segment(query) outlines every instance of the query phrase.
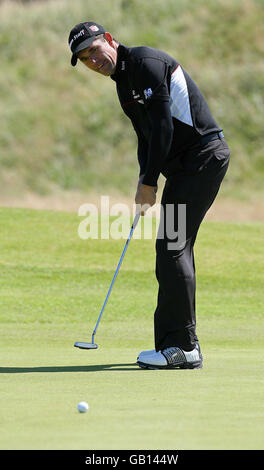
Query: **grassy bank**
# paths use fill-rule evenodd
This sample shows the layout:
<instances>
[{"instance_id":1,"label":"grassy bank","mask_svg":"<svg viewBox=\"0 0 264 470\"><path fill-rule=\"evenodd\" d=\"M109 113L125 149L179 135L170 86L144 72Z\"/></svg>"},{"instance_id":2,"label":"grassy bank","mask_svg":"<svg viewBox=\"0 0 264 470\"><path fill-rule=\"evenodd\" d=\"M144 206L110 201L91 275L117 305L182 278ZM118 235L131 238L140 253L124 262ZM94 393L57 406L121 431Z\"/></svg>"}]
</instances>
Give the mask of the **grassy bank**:
<instances>
[{"instance_id":1,"label":"grassy bank","mask_svg":"<svg viewBox=\"0 0 264 470\"><path fill-rule=\"evenodd\" d=\"M42 2L30 2L25 5L5 1L0 4L1 25L0 38L1 67L0 76L0 167L0 194L23 194L26 189L44 195L58 188L65 190L95 191L100 194L115 189L128 196L137 179L136 138L129 122L121 110L116 96L114 81L87 72L81 64L75 70L69 65L70 55L67 44L68 34L73 25L85 19L93 19L104 24L120 41L128 45L147 45L165 50L174 56L193 77L206 97L216 119L223 128L232 152L232 160L222 193L228 196L244 197L262 191L264 174L263 141L263 57L264 43L263 36L264 4L262 0L220 0L216 1L190 0L155 0L143 3L139 0L122 0L104 1L78 0L71 2L64 0Z\"/></svg>"}]
</instances>

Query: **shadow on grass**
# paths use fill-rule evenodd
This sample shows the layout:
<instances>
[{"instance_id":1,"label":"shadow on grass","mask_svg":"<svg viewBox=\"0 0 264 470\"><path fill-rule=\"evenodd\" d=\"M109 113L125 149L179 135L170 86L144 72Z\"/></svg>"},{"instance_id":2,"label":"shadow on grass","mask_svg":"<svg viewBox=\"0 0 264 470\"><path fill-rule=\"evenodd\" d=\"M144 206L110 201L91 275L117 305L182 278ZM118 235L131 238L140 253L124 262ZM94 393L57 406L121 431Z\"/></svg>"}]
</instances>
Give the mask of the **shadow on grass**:
<instances>
[{"instance_id":1,"label":"shadow on grass","mask_svg":"<svg viewBox=\"0 0 264 470\"><path fill-rule=\"evenodd\" d=\"M108 371L126 371L141 370L136 363L125 363L123 364L101 364L97 365L73 366L54 366L32 367L0 367L0 373L12 374L13 373L48 373L71 372L85 372Z\"/></svg>"}]
</instances>

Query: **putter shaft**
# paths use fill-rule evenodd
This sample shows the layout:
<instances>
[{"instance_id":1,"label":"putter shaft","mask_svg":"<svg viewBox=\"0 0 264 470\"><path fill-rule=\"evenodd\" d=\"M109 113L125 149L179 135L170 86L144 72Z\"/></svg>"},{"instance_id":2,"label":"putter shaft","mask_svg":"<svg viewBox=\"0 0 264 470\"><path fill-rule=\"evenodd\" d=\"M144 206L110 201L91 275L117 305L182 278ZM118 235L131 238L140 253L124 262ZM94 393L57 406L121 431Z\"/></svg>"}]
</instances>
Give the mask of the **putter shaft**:
<instances>
[{"instance_id":1,"label":"putter shaft","mask_svg":"<svg viewBox=\"0 0 264 470\"><path fill-rule=\"evenodd\" d=\"M122 253L117 267L106 297L99 316L96 325L92 334L92 343L77 342L73 345L81 349L94 349L99 348L97 347L99 346L94 343L94 338L100 321L104 310L111 292L113 286L121 265L127 249L129 243L132 237L135 228L137 224L140 217L140 213L136 213L133 223L131 227L130 232Z\"/></svg>"},{"instance_id":2,"label":"putter shaft","mask_svg":"<svg viewBox=\"0 0 264 470\"><path fill-rule=\"evenodd\" d=\"M106 297L99 316L94 330L92 336L92 343L94 343L94 337L95 335L104 310L109 297L114 283L118 273L124 257L129 243L132 237L135 228L137 224L140 217L140 213L137 213L132 224L130 231L130 233L126 242L122 253L117 267L115 272Z\"/></svg>"}]
</instances>

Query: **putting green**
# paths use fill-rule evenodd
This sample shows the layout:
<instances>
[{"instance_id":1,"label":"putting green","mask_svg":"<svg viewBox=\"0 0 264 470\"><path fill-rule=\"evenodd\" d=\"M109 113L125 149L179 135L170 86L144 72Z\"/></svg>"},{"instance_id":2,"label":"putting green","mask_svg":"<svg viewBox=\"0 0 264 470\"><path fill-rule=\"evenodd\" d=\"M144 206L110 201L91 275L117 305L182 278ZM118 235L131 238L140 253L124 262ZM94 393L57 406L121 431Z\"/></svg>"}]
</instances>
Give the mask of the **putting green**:
<instances>
[{"instance_id":1,"label":"putting green","mask_svg":"<svg viewBox=\"0 0 264 470\"><path fill-rule=\"evenodd\" d=\"M76 340L89 341L123 247L125 240L79 240L77 233L79 218L73 214L44 211L0 209L1 235L0 313L1 321L0 413L1 425L0 449L262 449L264 440L263 369L263 240L264 224L230 224L205 222L201 228L196 246L198 334L204 357L204 368L200 370L180 370L148 371L139 369L135 363L139 350L153 348L153 324L152 317L155 306L157 287L154 272L154 240L132 240L97 332L96 339L100 349L93 351L78 350L72 346ZM90 407L87 413L79 414L76 407L79 401L87 401Z\"/></svg>"}]
</instances>

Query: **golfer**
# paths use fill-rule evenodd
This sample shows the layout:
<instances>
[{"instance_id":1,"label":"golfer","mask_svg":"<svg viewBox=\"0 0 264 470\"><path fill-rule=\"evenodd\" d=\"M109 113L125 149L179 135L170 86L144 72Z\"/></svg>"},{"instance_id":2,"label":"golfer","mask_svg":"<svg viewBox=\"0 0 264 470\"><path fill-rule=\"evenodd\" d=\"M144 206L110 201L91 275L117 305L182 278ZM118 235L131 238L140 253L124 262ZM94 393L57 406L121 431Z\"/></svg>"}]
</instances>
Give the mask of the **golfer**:
<instances>
[{"instance_id":1,"label":"golfer","mask_svg":"<svg viewBox=\"0 0 264 470\"><path fill-rule=\"evenodd\" d=\"M156 275L159 287L157 305L154 316L154 327L155 349L141 352L137 359L138 365L143 368L153 369L180 368L193 369L202 367L203 359L196 331L196 317L195 298L196 284L194 254L193 250L199 227L206 213L213 202L228 168L230 153L221 128L214 119L202 93L183 67L172 57L163 51L147 47L127 47L116 40L103 26L89 21L77 25L70 31L69 44L72 53L71 64L75 66L78 60L91 70L114 80L121 107L130 120L138 138L137 154L140 170L135 199L143 216L147 207L155 205L158 179L161 173L166 179L161 201L161 215L159 233L164 233L156 239ZM185 240L183 244L177 243L180 229L179 207L185 207ZM174 229L175 238L170 237Z\"/></svg>"}]
</instances>

